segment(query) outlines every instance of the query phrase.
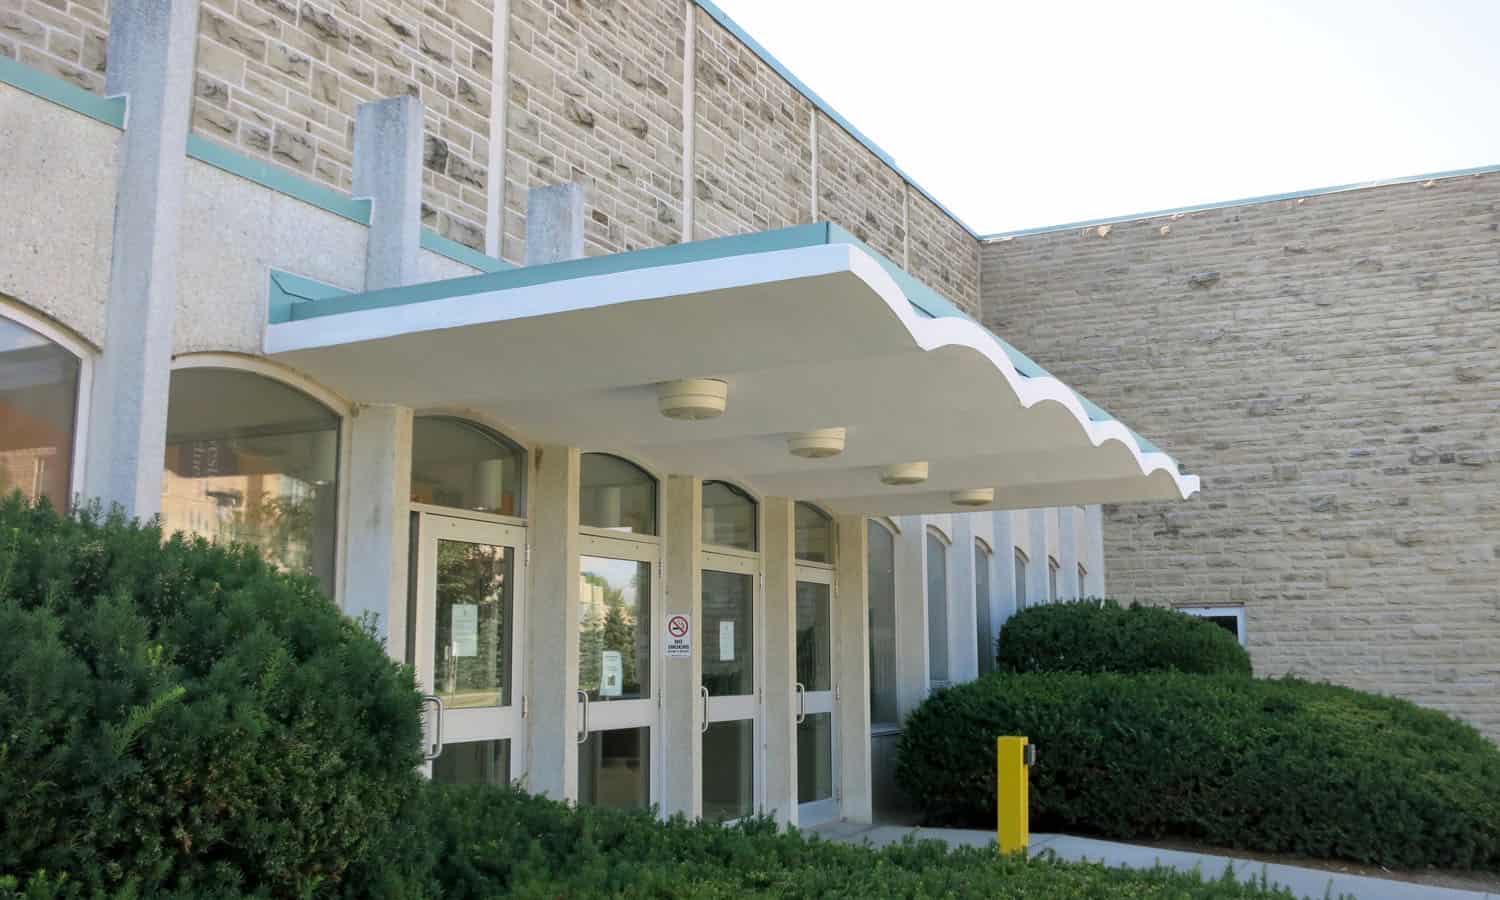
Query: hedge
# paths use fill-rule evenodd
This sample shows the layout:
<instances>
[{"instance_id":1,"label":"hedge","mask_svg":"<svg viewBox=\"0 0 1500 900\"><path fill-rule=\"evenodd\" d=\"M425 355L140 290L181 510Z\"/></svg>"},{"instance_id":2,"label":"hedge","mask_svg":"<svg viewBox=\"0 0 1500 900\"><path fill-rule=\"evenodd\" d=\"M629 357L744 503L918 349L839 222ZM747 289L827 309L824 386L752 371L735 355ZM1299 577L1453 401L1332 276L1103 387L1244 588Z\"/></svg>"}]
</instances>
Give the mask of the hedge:
<instances>
[{"instance_id":1,"label":"hedge","mask_svg":"<svg viewBox=\"0 0 1500 900\"><path fill-rule=\"evenodd\" d=\"M1136 606L1123 607L1115 601L1086 600L1030 607L1013 616L1002 628L997 659L1002 672L1112 672L1123 673L1170 671L1205 674L1251 674L1250 657L1233 635L1212 622L1162 607Z\"/></svg>"},{"instance_id":2,"label":"hedge","mask_svg":"<svg viewBox=\"0 0 1500 900\"><path fill-rule=\"evenodd\" d=\"M1305 681L1159 673L1129 676L1056 673L1023 675L997 674L934 694L908 718L898 751L896 779L933 822L992 828L995 815L995 736L1026 735L1038 748L1038 763L1031 771L1032 829L1092 833L1119 839L1186 838L1220 846L1346 859L1389 866L1500 870L1500 749L1464 723L1408 702Z\"/></svg>"},{"instance_id":3,"label":"hedge","mask_svg":"<svg viewBox=\"0 0 1500 900\"><path fill-rule=\"evenodd\" d=\"M284 897L339 888L360 893L360 861L377 856L400 834L395 821L419 791L420 702L412 674L391 662L381 645L322 596L311 579L275 572L252 550L191 541L90 510L68 518L14 496L0 500L0 872L27 879L35 872L61 872L87 894L136 890L143 896L223 890L268 891Z\"/></svg>"}]
</instances>

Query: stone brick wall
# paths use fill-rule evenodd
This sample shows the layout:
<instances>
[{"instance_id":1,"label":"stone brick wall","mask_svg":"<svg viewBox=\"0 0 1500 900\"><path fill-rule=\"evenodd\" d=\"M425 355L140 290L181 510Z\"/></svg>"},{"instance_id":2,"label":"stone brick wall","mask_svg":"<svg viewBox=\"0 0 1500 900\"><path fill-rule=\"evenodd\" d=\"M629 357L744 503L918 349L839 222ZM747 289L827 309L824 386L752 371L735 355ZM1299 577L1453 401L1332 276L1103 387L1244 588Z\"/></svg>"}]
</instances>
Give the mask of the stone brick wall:
<instances>
[{"instance_id":1,"label":"stone brick wall","mask_svg":"<svg viewBox=\"0 0 1500 900\"><path fill-rule=\"evenodd\" d=\"M109 0L0 0L0 55L64 79L87 90L99 93L104 91Z\"/></svg>"},{"instance_id":2,"label":"stone brick wall","mask_svg":"<svg viewBox=\"0 0 1500 900\"><path fill-rule=\"evenodd\" d=\"M406 93L418 95L426 106L423 224L471 247L483 249L493 62L490 5L468 0L421 4L400 0L363 0L358 5L321 0L201 0L193 131L346 192L352 188L353 119L359 102Z\"/></svg>"},{"instance_id":3,"label":"stone brick wall","mask_svg":"<svg viewBox=\"0 0 1500 900\"><path fill-rule=\"evenodd\" d=\"M1463 716L1500 739L1500 174L1380 187L1030 236L988 244L983 251L984 312L988 323L1204 477L1201 495L1186 503L1108 508L1104 539L1112 596L1177 604L1245 604L1251 655L1260 674L1293 673L1399 695Z\"/></svg>"},{"instance_id":4,"label":"stone brick wall","mask_svg":"<svg viewBox=\"0 0 1500 900\"><path fill-rule=\"evenodd\" d=\"M528 188L575 180L587 185L586 248L592 256L676 243L681 234L683 128L682 114L685 8L681 0L632 0L628 2L561 2L557 0L511 0L503 257L516 263L524 260L526 195Z\"/></svg>"},{"instance_id":5,"label":"stone brick wall","mask_svg":"<svg viewBox=\"0 0 1500 900\"><path fill-rule=\"evenodd\" d=\"M827 117L820 115L818 122L818 218L840 225L873 248L900 264L905 259L905 233L903 205L905 181L869 150Z\"/></svg>"},{"instance_id":6,"label":"stone brick wall","mask_svg":"<svg viewBox=\"0 0 1500 900\"><path fill-rule=\"evenodd\" d=\"M977 241L939 207L920 192L908 186L909 261L906 267L910 273L947 297L969 314L978 318L980 314L979 289L979 246Z\"/></svg>"},{"instance_id":7,"label":"stone brick wall","mask_svg":"<svg viewBox=\"0 0 1500 900\"><path fill-rule=\"evenodd\" d=\"M694 238L706 238L773 229L812 221L812 103L706 13L696 9L696 39L694 171Z\"/></svg>"}]
</instances>

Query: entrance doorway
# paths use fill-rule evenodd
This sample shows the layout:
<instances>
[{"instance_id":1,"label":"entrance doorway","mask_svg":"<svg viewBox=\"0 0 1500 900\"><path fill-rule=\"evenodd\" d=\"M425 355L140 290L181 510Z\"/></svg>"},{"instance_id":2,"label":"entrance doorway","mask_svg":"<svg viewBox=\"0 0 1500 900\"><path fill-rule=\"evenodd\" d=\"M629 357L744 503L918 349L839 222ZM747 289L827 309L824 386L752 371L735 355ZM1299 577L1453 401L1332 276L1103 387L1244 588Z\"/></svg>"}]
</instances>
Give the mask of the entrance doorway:
<instances>
[{"instance_id":1,"label":"entrance doorway","mask_svg":"<svg viewBox=\"0 0 1500 900\"><path fill-rule=\"evenodd\" d=\"M755 670L758 648L759 593L756 589L758 559L754 556L705 551L702 556L702 681L699 694L704 707L702 742L702 816L709 821L728 821L752 815L759 805L763 788L759 728L760 673Z\"/></svg>"},{"instance_id":2,"label":"entrance doorway","mask_svg":"<svg viewBox=\"0 0 1500 900\"><path fill-rule=\"evenodd\" d=\"M413 504L414 587L409 608L408 659L427 698L427 775L440 782L506 784L525 771L521 710L523 625L526 533L524 526L480 514L460 517Z\"/></svg>"},{"instance_id":3,"label":"entrance doorway","mask_svg":"<svg viewBox=\"0 0 1500 900\"><path fill-rule=\"evenodd\" d=\"M836 819L839 813L839 797L835 786L836 766L836 712L837 690L832 664L832 605L835 600L832 567L798 563L797 570L795 623L796 645L796 724L798 824L805 827Z\"/></svg>"}]
</instances>

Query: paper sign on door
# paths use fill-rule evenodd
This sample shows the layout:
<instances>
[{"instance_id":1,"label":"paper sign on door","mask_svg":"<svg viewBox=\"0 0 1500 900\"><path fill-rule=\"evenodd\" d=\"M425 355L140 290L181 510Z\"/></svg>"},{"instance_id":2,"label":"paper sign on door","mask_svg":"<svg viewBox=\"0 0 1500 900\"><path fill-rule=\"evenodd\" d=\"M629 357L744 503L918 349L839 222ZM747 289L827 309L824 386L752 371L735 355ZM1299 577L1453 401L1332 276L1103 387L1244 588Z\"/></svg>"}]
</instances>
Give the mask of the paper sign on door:
<instances>
[{"instance_id":1,"label":"paper sign on door","mask_svg":"<svg viewBox=\"0 0 1500 900\"><path fill-rule=\"evenodd\" d=\"M601 697L618 697L622 696L623 678L623 664L622 655L619 651L603 650L601 661L601 675L599 693Z\"/></svg>"},{"instance_id":2,"label":"paper sign on door","mask_svg":"<svg viewBox=\"0 0 1500 900\"><path fill-rule=\"evenodd\" d=\"M733 661L735 657L734 639L735 625L734 621L728 620L719 622L719 661Z\"/></svg>"},{"instance_id":3,"label":"paper sign on door","mask_svg":"<svg viewBox=\"0 0 1500 900\"><path fill-rule=\"evenodd\" d=\"M452 656L457 657L473 657L478 655L478 604L456 604L451 607Z\"/></svg>"}]
</instances>

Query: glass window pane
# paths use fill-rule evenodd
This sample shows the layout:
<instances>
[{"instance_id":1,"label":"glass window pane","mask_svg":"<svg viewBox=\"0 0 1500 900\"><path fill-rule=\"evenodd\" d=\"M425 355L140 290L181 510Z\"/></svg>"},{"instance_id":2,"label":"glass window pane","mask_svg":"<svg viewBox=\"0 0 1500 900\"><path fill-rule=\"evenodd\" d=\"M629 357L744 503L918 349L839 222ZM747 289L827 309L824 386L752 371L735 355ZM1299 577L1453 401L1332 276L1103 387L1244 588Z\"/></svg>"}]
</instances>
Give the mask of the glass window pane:
<instances>
[{"instance_id":1,"label":"glass window pane","mask_svg":"<svg viewBox=\"0 0 1500 900\"><path fill-rule=\"evenodd\" d=\"M46 497L57 510L68 508L80 363L76 356L37 333L0 317L0 496L18 491L30 501Z\"/></svg>"},{"instance_id":2,"label":"glass window pane","mask_svg":"<svg viewBox=\"0 0 1500 900\"><path fill-rule=\"evenodd\" d=\"M638 699L650 696L651 624L651 568L649 562L585 556L580 559L580 582L579 689L588 691L591 701Z\"/></svg>"},{"instance_id":3,"label":"glass window pane","mask_svg":"<svg viewBox=\"0 0 1500 900\"><path fill-rule=\"evenodd\" d=\"M339 417L313 398L293 388L254 373L215 369L186 369L171 373L162 504L163 527L168 531L182 531L215 540L235 541L257 545L276 567L315 576L331 596L334 584L338 491Z\"/></svg>"},{"instance_id":4,"label":"glass window pane","mask_svg":"<svg viewBox=\"0 0 1500 900\"><path fill-rule=\"evenodd\" d=\"M702 681L711 696L747 695L754 692L753 633L753 584L751 575L704 570L702 576L703 659L702 664Z\"/></svg>"},{"instance_id":5,"label":"glass window pane","mask_svg":"<svg viewBox=\"0 0 1500 900\"><path fill-rule=\"evenodd\" d=\"M656 513L657 507L657 481L642 469L619 457L601 453L582 454L580 493L580 522L583 526L631 533L657 535Z\"/></svg>"},{"instance_id":6,"label":"glass window pane","mask_svg":"<svg viewBox=\"0 0 1500 900\"><path fill-rule=\"evenodd\" d=\"M415 502L504 515L523 516L524 453L520 448L485 427L461 419L439 416L424 416L416 419L413 426L411 499Z\"/></svg>"},{"instance_id":7,"label":"glass window pane","mask_svg":"<svg viewBox=\"0 0 1500 900\"><path fill-rule=\"evenodd\" d=\"M803 722L797 725L798 759L798 803L806 803L829 799L833 796L832 771L833 745L832 713L808 714Z\"/></svg>"},{"instance_id":8,"label":"glass window pane","mask_svg":"<svg viewBox=\"0 0 1500 900\"><path fill-rule=\"evenodd\" d=\"M832 520L815 507L805 503L796 503L795 508L795 557L799 560L831 564L833 560L833 533Z\"/></svg>"},{"instance_id":9,"label":"glass window pane","mask_svg":"<svg viewBox=\"0 0 1500 900\"><path fill-rule=\"evenodd\" d=\"M830 585L798 581L796 588L796 681L802 684L807 691L831 691L831 658Z\"/></svg>"},{"instance_id":10,"label":"glass window pane","mask_svg":"<svg viewBox=\"0 0 1500 900\"><path fill-rule=\"evenodd\" d=\"M1048 601L1052 603L1056 603L1059 597L1058 590L1058 575L1059 567L1056 560L1049 558L1048 563Z\"/></svg>"},{"instance_id":11,"label":"glass window pane","mask_svg":"<svg viewBox=\"0 0 1500 900\"><path fill-rule=\"evenodd\" d=\"M898 721L895 661L896 657L894 553L894 535L884 527L872 522L868 524L868 590L870 633L869 659L871 692L871 724L895 725Z\"/></svg>"},{"instance_id":12,"label":"glass window pane","mask_svg":"<svg viewBox=\"0 0 1500 900\"><path fill-rule=\"evenodd\" d=\"M450 708L506 706L511 704L510 652L512 637L514 579L512 548L452 540L438 541L433 691Z\"/></svg>"},{"instance_id":13,"label":"glass window pane","mask_svg":"<svg viewBox=\"0 0 1500 900\"><path fill-rule=\"evenodd\" d=\"M579 750L578 777L578 805L626 809L644 809L650 806L650 789L649 728L636 728L591 732Z\"/></svg>"},{"instance_id":14,"label":"glass window pane","mask_svg":"<svg viewBox=\"0 0 1500 900\"><path fill-rule=\"evenodd\" d=\"M936 534L929 532L927 536L927 602L929 637L929 680L933 682L945 682L949 679L948 652L947 565L945 543Z\"/></svg>"},{"instance_id":15,"label":"glass window pane","mask_svg":"<svg viewBox=\"0 0 1500 900\"><path fill-rule=\"evenodd\" d=\"M754 811L754 720L737 720L710 724L702 735L702 816L707 821L722 821L750 816Z\"/></svg>"},{"instance_id":16,"label":"glass window pane","mask_svg":"<svg viewBox=\"0 0 1500 900\"><path fill-rule=\"evenodd\" d=\"M1015 583L1014 587L1015 607L1018 611L1027 607L1027 568L1028 560L1020 550L1016 549L1014 554L1015 568Z\"/></svg>"},{"instance_id":17,"label":"glass window pane","mask_svg":"<svg viewBox=\"0 0 1500 900\"><path fill-rule=\"evenodd\" d=\"M978 666L979 674L986 674L994 669L996 650L994 633L992 628L990 578L991 554L981 545L976 542L974 558L975 562L975 599L976 607Z\"/></svg>"},{"instance_id":18,"label":"glass window pane","mask_svg":"<svg viewBox=\"0 0 1500 900\"><path fill-rule=\"evenodd\" d=\"M702 489L702 540L705 544L751 550L757 550L756 529L756 503L748 494L738 488L723 482L710 481L704 483Z\"/></svg>"},{"instance_id":19,"label":"glass window pane","mask_svg":"<svg viewBox=\"0 0 1500 900\"><path fill-rule=\"evenodd\" d=\"M463 785L504 785L510 781L510 740L486 740L449 744L445 744L440 755L432 763L432 780L437 783Z\"/></svg>"}]
</instances>

